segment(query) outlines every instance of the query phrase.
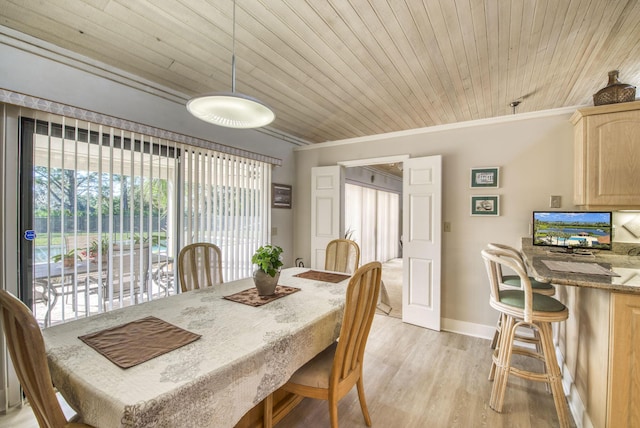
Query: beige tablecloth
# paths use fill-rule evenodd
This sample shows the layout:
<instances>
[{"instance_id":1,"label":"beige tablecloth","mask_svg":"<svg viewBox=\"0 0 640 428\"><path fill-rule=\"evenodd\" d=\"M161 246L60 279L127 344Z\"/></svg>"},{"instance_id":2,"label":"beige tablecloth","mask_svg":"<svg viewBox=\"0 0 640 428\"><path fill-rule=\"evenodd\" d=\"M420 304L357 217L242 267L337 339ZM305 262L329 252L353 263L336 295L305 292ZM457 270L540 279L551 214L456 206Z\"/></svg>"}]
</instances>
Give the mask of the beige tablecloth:
<instances>
[{"instance_id":1,"label":"beige tablecloth","mask_svg":"<svg viewBox=\"0 0 640 428\"><path fill-rule=\"evenodd\" d=\"M282 271L279 284L301 288L301 290L257 308L227 300L222 297L247 289L252 283L251 279L237 281L202 290L197 290L48 328L43 330L53 381L67 401L81 413L85 422L98 427L232 427L251 408L286 382L293 372L334 341L338 335L344 304L344 294L349 280L334 284L293 277L306 269L293 268ZM78 339L79 336L142 318L150 314L201 336L199 340L126 370L118 367Z\"/></svg>"}]
</instances>

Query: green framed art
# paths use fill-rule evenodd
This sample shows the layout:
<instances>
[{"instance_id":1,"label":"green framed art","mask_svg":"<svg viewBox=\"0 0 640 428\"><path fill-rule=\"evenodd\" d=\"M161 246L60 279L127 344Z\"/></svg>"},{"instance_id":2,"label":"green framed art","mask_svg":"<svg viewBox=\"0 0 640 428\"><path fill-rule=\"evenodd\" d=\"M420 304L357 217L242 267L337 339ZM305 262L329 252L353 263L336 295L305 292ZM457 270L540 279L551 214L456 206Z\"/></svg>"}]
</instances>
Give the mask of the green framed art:
<instances>
[{"instance_id":1,"label":"green framed art","mask_svg":"<svg viewBox=\"0 0 640 428\"><path fill-rule=\"evenodd\" d=\"M500 195L481 195L479 196L471 196L471 208L470 206L472 216L499 216Z\"/></svg>"},{"instance_id":2,"label":"green framed art","mask_svg":"<svg viewBox=\"0 0 640 428\"><path fill-rule=\"evenodd\" d=\"M485 168L471 168L471 175L470 188L499 188L499 167L487 167Z\"/></svg>"}]
</instances>

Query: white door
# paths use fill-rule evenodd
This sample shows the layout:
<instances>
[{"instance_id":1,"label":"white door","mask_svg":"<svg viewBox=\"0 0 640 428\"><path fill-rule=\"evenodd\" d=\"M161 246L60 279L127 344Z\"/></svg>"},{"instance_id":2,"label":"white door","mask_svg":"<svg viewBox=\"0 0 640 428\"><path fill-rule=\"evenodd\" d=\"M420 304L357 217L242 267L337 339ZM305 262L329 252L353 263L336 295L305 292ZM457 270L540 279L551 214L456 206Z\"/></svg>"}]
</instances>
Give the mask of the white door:
<instances>
[{"instance_id":1,"label":"white door","mask_svg":"<svg viewBox=\"0 0 640 428\"><path fill-rule=\"evenodd\" d=\"M344 216L342 207L344 200L344 174L342 165L312 168L311 235L311 269L324 269L325 263L325 252L327 244L332 240L341 237L344 229Z\"/></svg>"},{"instance_id":2,"label":"white door","mask_svg":"<svg viewBox=\"0 0 640 428\"><path fill-rule=\"evenodd\" d=\"M403 163L403 270L402 313L403 321L409 323L439 331L440 327L441 299L440 281L441 277L441 244L442 164L441 155L428 157L408 159Z\"/></svg>"}]
</instances>

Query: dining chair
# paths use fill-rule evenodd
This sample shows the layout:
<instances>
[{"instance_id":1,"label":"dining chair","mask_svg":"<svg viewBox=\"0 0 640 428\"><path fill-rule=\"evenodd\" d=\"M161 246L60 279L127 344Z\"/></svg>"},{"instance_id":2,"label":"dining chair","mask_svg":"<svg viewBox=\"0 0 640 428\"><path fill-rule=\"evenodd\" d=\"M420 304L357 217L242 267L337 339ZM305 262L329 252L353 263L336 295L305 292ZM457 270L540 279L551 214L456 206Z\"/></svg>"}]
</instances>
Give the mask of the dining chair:
<instances>
[{"instance_id":1,"label":"dining chair","mask_svg":"<svg viewBox=\"0 0 640 428\"><path fill-rule=\"evenodd\" d=\"M76 421L77 415L71 421L67 420L57 399L51 380L44 343L40 328L33 314L25 304L5 290L0 290L0 307L2 315L2 322L9 352L19 381L33 410L40 427L50 428L73 427L79 428L90 426Z\"/></svg>"},{"instance_id":2,"label":"dining chair","mask_svg":"<svg viewBox=\"0 0 640 428\"><path fill-rule=\"evenodd\" d=\"M211 286L223 283L222 268L222 258L220 248L214 244L205 242L199 242L190 244L182 248L178 257L178 268L181 290L184 292Z\"/></svg>"},{"instance_id":3,"label":"dining chair","mask_svg":"<svg viewBox=\"0 0 640 428\"><path fill-rule=\"evenodd\" d=\"M551 323L565 321L568 317L568 309L559 301L550 296L533 292L527 273L520 265L517 257L507 251L496 249L486 249L481 251L490 283L490 306L500 312L502 320L502 330L498 344L493 353L492 359L495 367L495 375L489 404L492 409L498 412L502 412L509 375L515 375L524 379L545 383L552 392L560 427L570 427L570 421L567 404L562 385L562 378L553 343ZM515 272L520 278L522 289L501 289L500 284L501 280L499 270L503 267L507 267ZM518 329L525 327L536 331L539 337L540 347L535 349L518 345ZM532 358L545 363L542 371L536 372L515 366L512 360L513 353L523 358Z\"/></svg>"},{"instance_id":4,"label":"dining chair","mask_svg":"<svg viewBox=\"0 0 640 428\"><path fill-rule=\"evenodd\" d=\"M356 385L361 409L367 426L371 426L371 420L366 403L363 381L363 363L365 348L376 307L380 290L381 274L382 268L380 262L370 262L357 270L350 279L346 293L346 301L339 339L295 372L289 380L282 388L286 391L305 397L328 401L331 425L332 428L338 428L338 401L343 397Z\"/></svg>"},{"instance_id":5,"label":"dining chair","mask_svg":"<svg viewBox=\"0 0 640 428\"><path fill-rule=\"evenodd\" d=\"M358 269L360 258L360 249L357 243L354 241L346 239L336 239L329 242L326 247L325 256L325 270L347 273L352 274Z\"/></svg>"}]
</instances>

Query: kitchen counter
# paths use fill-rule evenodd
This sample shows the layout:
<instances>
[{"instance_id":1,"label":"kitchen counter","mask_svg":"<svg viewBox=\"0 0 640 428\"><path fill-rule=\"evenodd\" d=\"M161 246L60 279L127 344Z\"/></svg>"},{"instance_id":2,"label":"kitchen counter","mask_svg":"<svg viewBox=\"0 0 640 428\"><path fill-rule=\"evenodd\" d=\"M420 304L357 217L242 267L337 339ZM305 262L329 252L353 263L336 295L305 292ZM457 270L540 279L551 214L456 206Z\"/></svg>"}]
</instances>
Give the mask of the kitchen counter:
<instances>
[{"instance_id":1,"label":"kitchen counter","mask_svg":"<svg viewBox=\"0 0 640 428\"><path fill-rule=\"evenodd\" d=\"M640 397L640 353L637 345L640 341L640 329L632 327L640 325L640 256L635 255L639 244L614 243L613 251L600 251L590 255L569 255L550 252L548 247L533 246L530 238L522 238L522 251L528 265L530 275L553 282L557 291L554 296L569 308L569 319L555 327L556 335L555 342L563 377L563 383L578 427L611 428L640 427L640 414L637 410L636 397ZM543 262L547 260L580 263L594 263L620 276L567 272L549 269Z\"/></svg>"},{"instance_id":2,"label":"kitchen counter","mask_svg":"<svg viewBox=\"0 0 640 428\"><path fill-rule=\"evenodd\" d=\"M522 252L533 276L540 279L549 281L555 284L603 289L605 290L640 294L640 256L628 256L625 244L617 244L620 248L615 251L602 251L596 252L592 255L580 255L550 252L549 248L533 246L530 238L522 238ZM563 261L581 263L596 263L620 276L615 276L557 271L549 269L542 260ZM616 243L614 243L614 249L616 249Z\"/></svg>"}]
</instances>

